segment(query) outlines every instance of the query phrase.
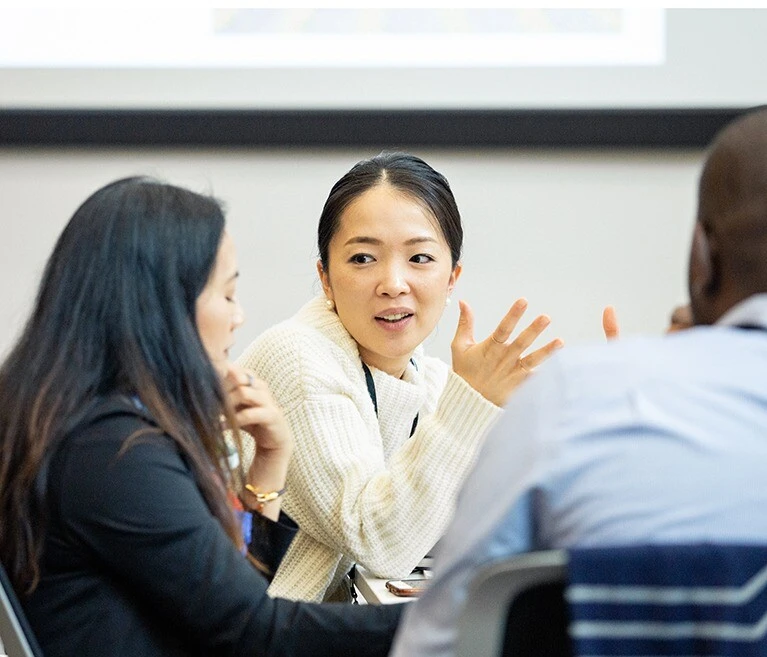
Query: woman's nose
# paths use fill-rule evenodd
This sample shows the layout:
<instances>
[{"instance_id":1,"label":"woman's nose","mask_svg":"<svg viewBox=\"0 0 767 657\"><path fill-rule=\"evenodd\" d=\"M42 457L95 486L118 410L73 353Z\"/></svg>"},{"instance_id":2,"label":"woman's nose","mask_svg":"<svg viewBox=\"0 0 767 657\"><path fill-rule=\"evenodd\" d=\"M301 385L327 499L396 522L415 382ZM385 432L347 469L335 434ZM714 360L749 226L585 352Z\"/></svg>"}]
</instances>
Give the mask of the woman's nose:
<instances>
[{"instance_id":1,"label":"woman's nose","mask_svg":"<svg viewBox=\"0 0 767 657\"><path fill-rule=\"evenodd\" d=\"M384 274L378 285L377 292L380 295L395 297L401 294L408 293L410 289L405 272L402 267L395 265L390 265L384 270Z\"/></svg>"}]
</instances>

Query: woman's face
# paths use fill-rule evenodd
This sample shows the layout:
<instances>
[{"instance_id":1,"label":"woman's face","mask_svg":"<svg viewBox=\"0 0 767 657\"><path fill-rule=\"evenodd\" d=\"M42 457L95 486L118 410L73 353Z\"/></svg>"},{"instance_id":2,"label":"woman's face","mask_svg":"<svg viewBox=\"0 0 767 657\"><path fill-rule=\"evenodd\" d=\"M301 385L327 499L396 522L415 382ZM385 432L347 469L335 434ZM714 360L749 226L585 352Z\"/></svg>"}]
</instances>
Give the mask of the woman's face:
<instances>
[{"instance_id":1,"label":"woman's face","mask_svg":"<svg viewBox=\"0 0 767 657\"><path fill-rule=\"evenodd\" d=\"M326 296L334 302L337 314L358 345L360 354L365 363L398 377L402 375L414 350L434 329L444 310L446 299L460 275L460 265L453 269L450 250L436 220L426 208L408 196L385 183L370 189L355 199L341 215L338 228L329 245L327 272L318 262L318 269Z\"/></svg>"},{"instance_id":2,"label":"woman's face","mask_svg":"<svg viewBox=\"0 0 767 657\"><path fill-rule=\"evenodd\" d=\"M242 309L236 296L236 281L238 274L236 254L233 241L225 231L222 237L213 269L205 287L196 300L196 324L202 342L215 368L223 378L226 374L229 361L229 351L234 343L234 331L245 321Z\"/></svg>"}]
</instances>

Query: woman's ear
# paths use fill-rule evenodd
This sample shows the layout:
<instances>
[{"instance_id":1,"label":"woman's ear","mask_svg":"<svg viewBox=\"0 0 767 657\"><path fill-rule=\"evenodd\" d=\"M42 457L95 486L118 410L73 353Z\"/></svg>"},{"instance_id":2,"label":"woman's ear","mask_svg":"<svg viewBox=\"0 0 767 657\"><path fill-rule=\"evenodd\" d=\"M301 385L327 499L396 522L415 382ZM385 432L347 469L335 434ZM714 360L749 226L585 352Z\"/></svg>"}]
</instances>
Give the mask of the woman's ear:
<instances>
[{"instance_id":1,"label":"woman's ear","mask_svg":"<svg viewBox=\"0 0 767 657\"><path fill-rule=\"evenodd\" d=\"M457 282L461 274L462 270L462 266L459 261L452 270L448 283L448 295L451 294L453 289Z\"/></svg>"},{"instance_id":2,"label":"woman's ear","mask_svg":"<svg viewBox=\"0 0 767 657\"><path fill-rule=\"evenodd\" d=\"M327 273L322 264L322 260L318 260L316 264L319 279L323 288L324 293L329 300L334 301L331 287L329 282L329 278Z\"/></svg>"}]
</instances>

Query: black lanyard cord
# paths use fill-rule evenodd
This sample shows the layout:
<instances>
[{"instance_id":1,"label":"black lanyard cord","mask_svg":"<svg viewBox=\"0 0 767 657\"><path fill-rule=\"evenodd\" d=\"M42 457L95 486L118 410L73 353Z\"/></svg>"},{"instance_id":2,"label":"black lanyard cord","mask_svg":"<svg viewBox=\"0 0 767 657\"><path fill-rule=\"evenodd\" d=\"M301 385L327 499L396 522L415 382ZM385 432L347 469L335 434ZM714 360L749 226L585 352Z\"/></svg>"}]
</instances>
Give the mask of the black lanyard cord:
<instances>
[{"instance_id":1,"label":"black lanyard cord","mask_svg":"<svg viewBox=\"0 0 767 657\"><path fill-rule=\"evenodd\" d=\"M377 397L374 380L371 372L368 366L363 361L362 365L366 380L367 387L377 417L378 414ZM410 438L414 433L418 423L419 416L416 413L409 436ZM410 361L417 370L415 362L411 359Z\"/></svg>"}]
</instances>

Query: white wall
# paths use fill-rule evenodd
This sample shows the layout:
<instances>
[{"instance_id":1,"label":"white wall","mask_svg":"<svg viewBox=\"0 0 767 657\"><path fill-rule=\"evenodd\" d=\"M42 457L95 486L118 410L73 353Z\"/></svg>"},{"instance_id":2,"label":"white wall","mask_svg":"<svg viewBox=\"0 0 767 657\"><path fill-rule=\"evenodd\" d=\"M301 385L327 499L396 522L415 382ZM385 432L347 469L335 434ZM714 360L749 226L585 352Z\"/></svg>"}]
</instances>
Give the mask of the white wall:
<instances>
[{"instance_id":1,"label":"white wall","mask_svg":"<svg viewBox=\"0 0 767 657\"><path fill-rule=\"evenodd\" d=\"M478 318L478 334L485 337L515 298L524 295L531 301L529 313L548 312L554 320L546 334L562 336L569 345L601 338L600 317L602 305L615 304L625 333L662 332L671 307L685 299L688 242L694 217L697 179L704 154L698 151L603 152L494 150L490 151L416 151L420 155L449 178L463 215L466 235L463 276L454 296L470 301ZM96 188L116 178L139 173L157 175L173 183L216 194L227 203L229 228L239 247L241 276L240 295L248 315L234 353L239 353L257 333L288 315L317 290L315 231L319 212L332 183L359 159L373 155L375 151L235 150L96 150L0 149L0 318L0 350L5 352L18 332L34 298L39 275L58 234L79 203ZM458 313L453 303L430 342L429 351L446 358Z\"/></svg>"}]
</instances>

